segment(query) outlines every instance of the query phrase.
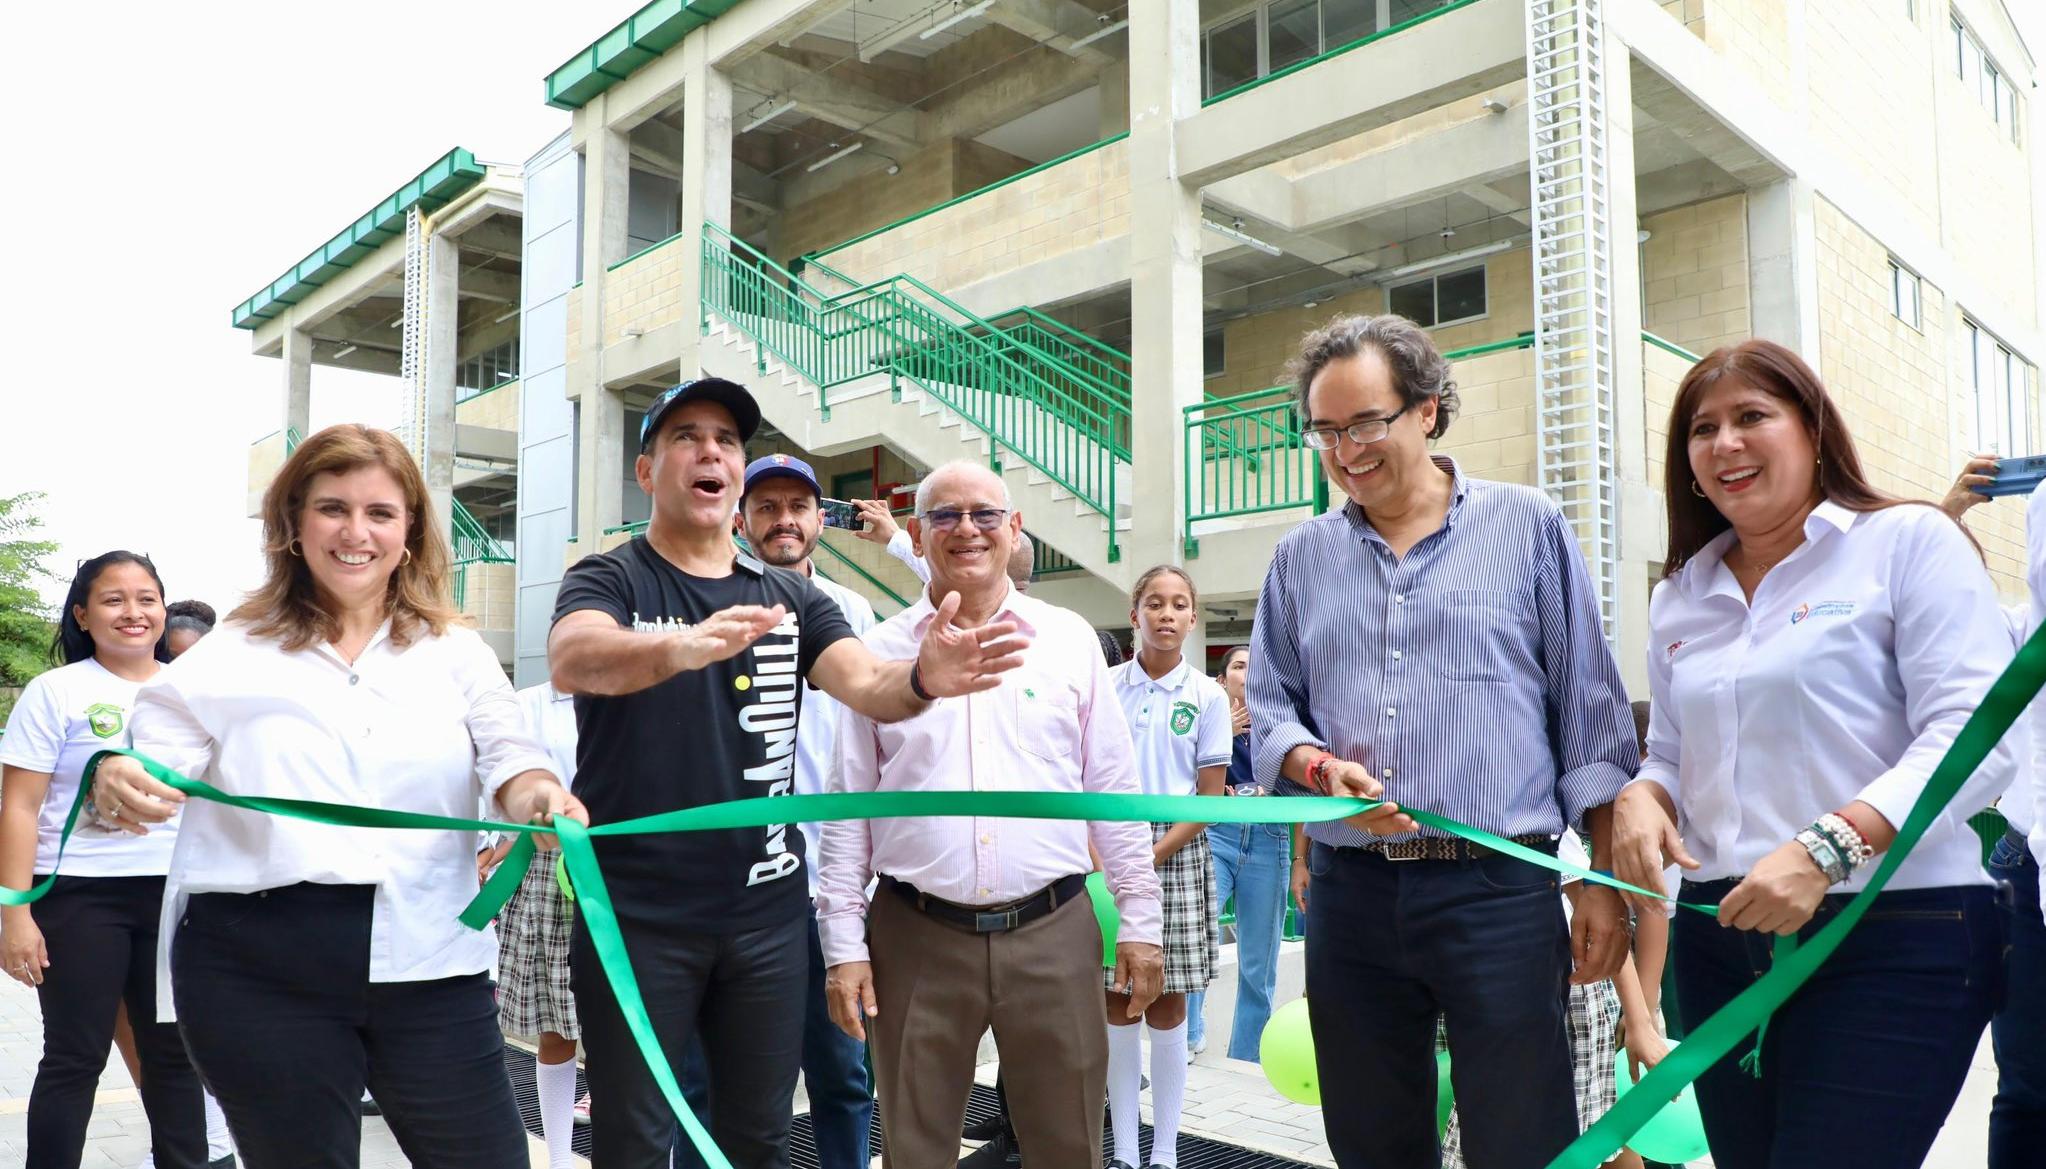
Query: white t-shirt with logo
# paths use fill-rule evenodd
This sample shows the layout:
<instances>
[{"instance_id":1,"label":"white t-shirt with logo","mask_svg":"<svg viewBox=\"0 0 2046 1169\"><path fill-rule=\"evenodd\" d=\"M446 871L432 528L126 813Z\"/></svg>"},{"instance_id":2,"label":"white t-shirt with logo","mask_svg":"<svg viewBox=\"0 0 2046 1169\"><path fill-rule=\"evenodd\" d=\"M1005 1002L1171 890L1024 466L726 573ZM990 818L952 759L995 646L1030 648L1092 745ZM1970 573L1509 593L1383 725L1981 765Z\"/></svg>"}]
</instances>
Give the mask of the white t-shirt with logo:
<instances>
[{"instance_id":1,"label":"white t-shirt with logo","mask_svg":"<svg viewBox=\"0 0 2046 1169\"><path fill-rule=\"evenodd\" d=\"M1161 678L1152 679L1138 660L1132 659L1110 670L1115 692L1130 723L1140 782L1146 795L1196 795L1199 768L1228 765L1232 756L1233 743L1229 700L1220 685L1184 661Z\"/></svg>"},{"instance_id":2,"label":"white t-shirt with logo","mask_svg":"<svg viewBox=\"0 0 2046 1169\"><path fill-rule=\"evenodd\" d=\"M124 680L90 659L40 674L31 680L16 703L0 742L0 763L52 776L39 816L35 874L48 874L56 868L59 840L77 792L84 765L96 751L130 747L129 722L140 683ZM64 850L61 872L67 876L112 877L165 875L169 870L178 819L152 827L146 837L94 828L88 809L80 813L79 827Z\"/></svg>"}]
</instances>

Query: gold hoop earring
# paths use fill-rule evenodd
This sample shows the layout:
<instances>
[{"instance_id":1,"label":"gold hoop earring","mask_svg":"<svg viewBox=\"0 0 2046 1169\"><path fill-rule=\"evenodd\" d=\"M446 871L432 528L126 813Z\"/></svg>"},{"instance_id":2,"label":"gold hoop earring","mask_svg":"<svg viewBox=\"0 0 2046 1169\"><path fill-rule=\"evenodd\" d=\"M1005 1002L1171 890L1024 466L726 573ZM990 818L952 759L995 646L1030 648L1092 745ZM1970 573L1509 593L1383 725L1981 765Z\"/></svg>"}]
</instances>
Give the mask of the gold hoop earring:
<instances>
[{"instance_id":1,"label":"gold hoop earring","mask_svg":"<svg viewBox=\"0 0 2046 1169\"><path fill-rule=\"evenodd\" d=\"M401 567L410 564L412 560L412 554L409 547L402 550Z\"/></svg>"},{"instance_id":2,"label":"gold hoop earring","mask_svg":"<svg viewBox=\"0 0 2046 1169\"><path fill-rule=\"evenodd\" d=\"M303 554L298 537L294 537L287 543L287 553L294 557L302 558Z\"/></svg>"},{"instance_id":3,"label":"gold hoop earring","mask_svg":"<svg viewBox=\"0 0 2046 1169\"><path fill-rule=\"evenodd\" d=\"M1694 478L1690 483L1690 488L1692 493L1697 496L1703 498L1705 494L1700 487L1697 481Z\"/></svg>"}]
</instances>

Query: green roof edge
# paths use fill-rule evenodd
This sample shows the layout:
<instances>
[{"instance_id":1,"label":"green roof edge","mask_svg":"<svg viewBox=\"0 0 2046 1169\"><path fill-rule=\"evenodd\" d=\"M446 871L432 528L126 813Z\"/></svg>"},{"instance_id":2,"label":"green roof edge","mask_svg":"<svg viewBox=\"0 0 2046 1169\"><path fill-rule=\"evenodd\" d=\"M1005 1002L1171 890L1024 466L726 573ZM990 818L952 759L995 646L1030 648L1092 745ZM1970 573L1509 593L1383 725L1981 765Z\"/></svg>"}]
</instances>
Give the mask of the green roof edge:
<instances>
[{"instance_id":1,"label":"green roof edge","mask_svg":"<svg viewBox=\"0 0 2046 1169\"><path fill-rule=\"evenodd\" d=\"M486 169L469 150L457 146L435 161L347 227L231 311L232 326L252 330L362 260L386 242L403 234L405 213L416 206L429 211L445 205L484 178Z\"/></svg>"},{"instance_id":2,"label":"green roof edge","mask_svg":"<svg viewBox=\"0 0 2046 1169\"><path fill-rule=\"evenodd\" d=\"M547 105L573 111L675 46L689 33L731 10L740 0L651 0L632 15L566 61L544 79Z\"/></svg>"}]
</instances>

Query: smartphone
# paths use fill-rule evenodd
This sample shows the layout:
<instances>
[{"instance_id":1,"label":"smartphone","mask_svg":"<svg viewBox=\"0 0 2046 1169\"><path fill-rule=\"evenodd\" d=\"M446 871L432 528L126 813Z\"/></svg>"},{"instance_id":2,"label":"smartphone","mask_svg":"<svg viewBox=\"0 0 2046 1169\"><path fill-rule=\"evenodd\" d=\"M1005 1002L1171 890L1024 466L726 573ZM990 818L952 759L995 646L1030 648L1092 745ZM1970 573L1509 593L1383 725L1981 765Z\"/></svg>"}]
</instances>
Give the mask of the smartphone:
<instances>
[{"instance_id":1,"label":"smartphone","mask_svg":"<svg viewBox=\"0 0 2046 1169\"><path fill-rule=\"evenodd\" d=\"M1971 488L1977 493L1992 498L2013 495L2029 495L2042 481L2046 481L2046 456L1999 458L1991 485Z\"/></svg>"},{"instance_id":2,"label":"smartphone","mask_svg":"<svg viewBox=\"0 0 2046 1169\"><path fill-rule=\"evenodd\" d=\"M820 507L824 526L852 531L861 531L865 524L856 507L848 501L825 498L820 498Z\"/></svg>"}]
</instances>

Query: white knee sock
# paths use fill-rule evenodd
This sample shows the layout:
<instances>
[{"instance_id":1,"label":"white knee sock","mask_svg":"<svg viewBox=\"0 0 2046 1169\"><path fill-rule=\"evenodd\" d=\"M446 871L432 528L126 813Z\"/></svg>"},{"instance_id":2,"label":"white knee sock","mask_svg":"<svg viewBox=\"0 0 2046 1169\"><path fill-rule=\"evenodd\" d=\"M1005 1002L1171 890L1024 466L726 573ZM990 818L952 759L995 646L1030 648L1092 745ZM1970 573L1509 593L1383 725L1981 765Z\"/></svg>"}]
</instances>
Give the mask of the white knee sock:
<instances>
[{"instance_id":1,"label":"white knee sock","mask_svg":"<svg viewBox=\"0 0 2046 1169\"><path fill-rule=\"evenodd\" d=\"M1150 1041L1154 1140L1150 1165L1176 1169L1176 1145L1187 1078L1188 1045L1186 1024L1183 1020L1178 1026L1161 1030L1145 1025Z\"/></svg>"},{"instance_id":2,"label":"white knee sock","mask_svg":"<svg viewBox=\"0 0 2046 1169\"><path fill-rule=\"evenodd\" d=\"M210 1092L203 1093L209 1155L209 1159L216 1160L236 1152L223 1111Z\"/></svg>"},{"instance_id":3,"label":"white knee sock","mask_svg":"<svg viewBox=\"0 0 2046 1169\"><path fill-rule=\"evenodd\" d=\"M574 1163L571 1143L574 1130L573 1109L576 1098L576 1062L572 1059L557 1064L535 1063L536 1088L544 1142L547 1146L550 1169L571 1169Z\"/></svg>"},{"instance_id":4,"label":"white knee sock","mask_svg":"<svg viewBox=\"0 0 2046 1169\"><path fill-rule=\"evenodd\" d=\"M1141 1025L1108 1025L1108 1095L1113 1137L1113 1158L1137 1167L1139 1159L1140 1096L1142 1073Z\"/></svg>"}]
</instances>

